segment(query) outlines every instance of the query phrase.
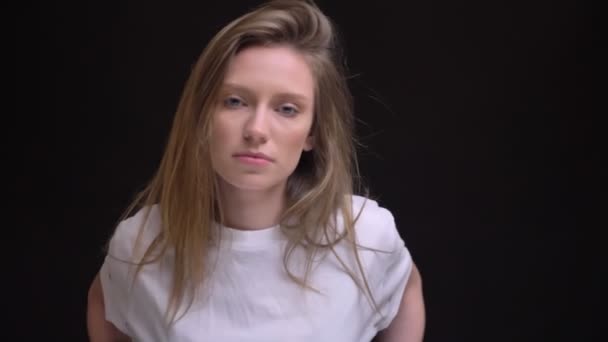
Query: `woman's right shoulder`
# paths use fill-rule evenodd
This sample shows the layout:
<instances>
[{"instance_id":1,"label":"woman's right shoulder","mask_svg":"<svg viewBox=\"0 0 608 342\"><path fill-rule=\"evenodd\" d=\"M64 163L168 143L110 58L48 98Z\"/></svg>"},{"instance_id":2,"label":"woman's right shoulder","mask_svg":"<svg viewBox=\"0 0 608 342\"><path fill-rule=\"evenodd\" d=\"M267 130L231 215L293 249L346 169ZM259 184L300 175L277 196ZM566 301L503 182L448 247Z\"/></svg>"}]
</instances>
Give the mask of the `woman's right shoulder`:
<instances>
[{"instance_id":1,"label":"woman's right shoulder","mask_svg":"<svg viewBox=\"0 0 608 342\"><path fill-rule=\"evenodd\" d=\"M134 255L135 245L139 237L139 246L145 246L143 251L160 232L161 224L161 219L158 205L144 206L138 210L132 215L124 219L118 223L113 232L108 245L108 254L116 258L124 260L131 260ZM138 251L143 249L138 248Z\"/></svg>"}]
</instances>

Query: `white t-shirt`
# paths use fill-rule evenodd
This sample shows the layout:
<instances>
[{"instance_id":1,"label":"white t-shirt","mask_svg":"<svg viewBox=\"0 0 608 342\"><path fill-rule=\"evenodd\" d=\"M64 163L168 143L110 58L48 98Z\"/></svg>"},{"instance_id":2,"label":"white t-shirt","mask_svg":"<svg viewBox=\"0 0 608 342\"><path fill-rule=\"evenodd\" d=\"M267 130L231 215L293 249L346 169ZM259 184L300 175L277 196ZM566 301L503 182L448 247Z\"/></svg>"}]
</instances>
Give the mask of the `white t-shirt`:
<instances>
[{"instance_id":1,"label":"white t-shirt","mask_svg":"<svg viewBox=\"0 0 608 342\"><path fill-rule=\"evenodd\" d=\"M160 262L144 266L132 288L130 275L136 266L116 259L129 260L134 259L133 245L144 216L143 210L120 223L110 242L109 253L102 266L100 273L105 305L106 318L135 341L171 341L282 342L315 341L340 342L369 341L381 330L388 326L398 311L404 289L412 268L412 259L396 228L392 214L376 202L368 199L355 227L360 245L389 252L385 253L361 249L359 253L371 290L383 316L378 315L371 304L331 253L316 262L309 279L311 285L321 293L303 289L288 277L283 265L285 239L278 226L260 230L246 231L222 227L224 239L219 248L211 250L209 259L217 262L201 297L197 299L186 314L172 326L166 326L164 316L170 292L172 254L168 253ZM160 229L160 218L157 207L152 207L143 239L145 247ZM355 261L345 243L341 242L335 249L352 270L357 270ZM357 213L364 201L363 197L353 196L353 212ZM303 255L297 251L293 255L296 274Z\"/></svg>"}]
</instances>

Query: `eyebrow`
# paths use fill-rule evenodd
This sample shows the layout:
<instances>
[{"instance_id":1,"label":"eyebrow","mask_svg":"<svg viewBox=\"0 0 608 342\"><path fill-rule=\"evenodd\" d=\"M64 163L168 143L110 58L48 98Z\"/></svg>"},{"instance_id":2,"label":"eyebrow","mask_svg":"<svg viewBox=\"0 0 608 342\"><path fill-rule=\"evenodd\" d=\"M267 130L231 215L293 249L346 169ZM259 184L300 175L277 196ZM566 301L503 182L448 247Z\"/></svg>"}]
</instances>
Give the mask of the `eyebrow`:
<instances>
[{"instance_id":1,"label":"eyebrow","mask_svg":"<svg viewBox=\"0 0 608 342\"><path fill-rule=\"evenodd\" d=\"M254 96L254 91L244 86L232 83L224 83L223 86L224 89L236 91L244 93L248 96ZM289 98L299 101L305 102L309 101L309 97L301 94L289 92L283 92L276 94L276 97Z\"/></svg>"}]
</instances>

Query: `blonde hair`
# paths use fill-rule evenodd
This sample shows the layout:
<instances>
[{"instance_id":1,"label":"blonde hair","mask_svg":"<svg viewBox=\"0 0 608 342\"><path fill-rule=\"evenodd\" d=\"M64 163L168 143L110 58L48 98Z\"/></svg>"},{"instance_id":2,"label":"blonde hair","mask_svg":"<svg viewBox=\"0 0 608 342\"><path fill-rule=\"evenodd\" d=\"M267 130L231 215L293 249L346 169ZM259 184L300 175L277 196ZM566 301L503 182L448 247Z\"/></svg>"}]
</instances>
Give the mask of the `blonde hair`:
<instances>
[{"instance_id":1,"label":"blonde hair","mask_svg":"<svg viewBox=\"0 0 608 342\"><path fill-rule=\"evenodd\" d=\"M161 231L146 248L142 258L137 263L137 274L145 264L158 261L169 249L174 252L172 288L166 314L170 322L174 322L185 298L191 298L183 313L188 311L198 290L207 273L204 256L219 236L214 230L214 222L223 222L215 174L211 162L209 144L211 122L219 90L232 57L241 50L253 45L274 45L289 46L306 57L315 78L315 111L311 133L314 137L313 150L304 153L295 171L287 180L286 206L280 224L288 239L283 262L288 275L301 286L314 290L308 283L314 257L319 253L333 253L360 289L377 309L359 258L354 226L357 219L352 212L351 196L354 192L354 182L359 176L354 142L352 100L348 87L333 24L312 1L279 0L266 3L231 22L215 35L204 50L192 70L179 102L166 148L157 172L143 191L139 193L124 214L123 220L138 209L158 204L161 221ZM341 241L346 241L351 248L358 266L356 270L350 269L333 248ZM306 266L304 275L296 275L289 267L289 259L298 247L306 252ZM336 212L341 214L344 229L338 230ZM143 223L136 244L142 239Z\"/></svg>"}]
</instances>

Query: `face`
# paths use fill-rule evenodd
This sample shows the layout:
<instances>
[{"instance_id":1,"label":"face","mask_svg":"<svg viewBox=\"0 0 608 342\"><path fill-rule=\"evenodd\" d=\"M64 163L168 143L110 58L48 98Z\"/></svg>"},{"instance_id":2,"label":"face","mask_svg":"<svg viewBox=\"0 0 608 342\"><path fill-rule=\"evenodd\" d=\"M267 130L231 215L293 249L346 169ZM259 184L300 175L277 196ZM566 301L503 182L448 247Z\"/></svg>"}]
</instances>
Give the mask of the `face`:
<instances>
[{"instance_id":1,"label":"face","mask_svg":"<svg viewBox=\"0 0 608 342\"><path fill-rule=\"evenodd\" d=\"M213 119L211 145L211 157L214 169L221 182L242 190L267 190L277 187L283 187L295 169L303 151L312 150L312 139L310 132L313 120L314 94L314 80L312 72L303 55L288 47L249 47L239 52L230 63L222 87Z\"/></svg>"}]
</instances>

